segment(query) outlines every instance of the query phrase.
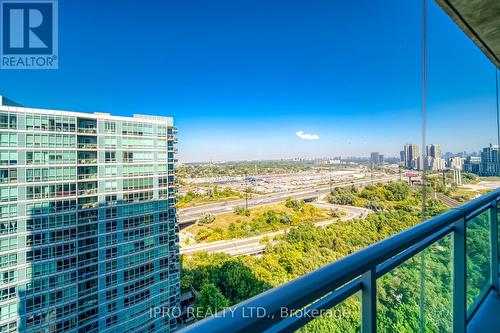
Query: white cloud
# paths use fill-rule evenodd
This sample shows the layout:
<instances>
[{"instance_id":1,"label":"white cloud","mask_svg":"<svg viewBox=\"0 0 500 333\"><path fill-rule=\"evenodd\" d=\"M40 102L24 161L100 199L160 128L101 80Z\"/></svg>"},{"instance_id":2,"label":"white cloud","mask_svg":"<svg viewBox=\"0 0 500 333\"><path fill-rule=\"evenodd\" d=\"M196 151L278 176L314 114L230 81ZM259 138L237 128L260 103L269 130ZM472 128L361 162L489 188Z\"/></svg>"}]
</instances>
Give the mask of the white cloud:
<instances>
[{"instance_id":1,"label":"white cloud","mask_svg":"<svg viewBox=\"0 0 500 333\"><path fill-rule=\"evenodd\" d=\"M315 134L307 134L302 131L299 131L295 133L298 137L304 140L318 140L320 138L319 135Z\"/></svg>"}]
</instances>

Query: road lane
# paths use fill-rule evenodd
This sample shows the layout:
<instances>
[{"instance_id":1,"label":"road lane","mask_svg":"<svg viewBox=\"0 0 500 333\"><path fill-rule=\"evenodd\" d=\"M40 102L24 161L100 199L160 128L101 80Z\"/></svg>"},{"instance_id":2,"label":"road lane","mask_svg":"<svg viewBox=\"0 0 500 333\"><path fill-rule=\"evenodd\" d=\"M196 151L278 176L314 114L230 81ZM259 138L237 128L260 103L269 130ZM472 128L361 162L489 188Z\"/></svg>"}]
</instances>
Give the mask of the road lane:
<instances>
[{"instance_id":1,"label":"road lane","mask_svg":"<svg viewBox=\"0 0 500 333\"><path fill-rule=\"evenodd\" d=\"M239 206L245 206L245 200L242 199L232 201L217 203L206 205L178 209L179 215L179 223L182 229L183 224L190 225L201 216L206 213L214 214L218 214L232 211ZM301 199L324 195L329 193L330 189L330 186L326 186L310 190L298 190L294 192L279 193L264 195L248 199L248 206L249 208L272 204L284 201L288 198ZM346 187L354 185L369 185L373 180L363 180L361 181L347 182L335 185L333 188L340 187ZM398 176L391 176L382 178L374 179L374 183L385 183L399 179Z\"/></svg>"},{"instance_id":2,"label":"road lane","mask_svg":"<svg viewBox=\"0 0 500 333\"><path fill-rule=\"evenodd\" d=\"M220 253L226 253L233 256L240 255L253 255L262 253L266 245L261 243L262 238L267 237L271 241L278 235L286 233L290 228L285 229L274 232L263 233L263 234L242 239L225 240L188 246L181 246L180 251L181 254L190 255L197 252ZM341 221L345 221L356 218L365 218L371 210L364 208L349 206L334 205L323 202L312 203L317 207L332 209L338 209L346 212L346 214L340 218ZM338 220L328 220L313 224L318 227L325 227L337 221Z\"/></svg>"}]
</instances>

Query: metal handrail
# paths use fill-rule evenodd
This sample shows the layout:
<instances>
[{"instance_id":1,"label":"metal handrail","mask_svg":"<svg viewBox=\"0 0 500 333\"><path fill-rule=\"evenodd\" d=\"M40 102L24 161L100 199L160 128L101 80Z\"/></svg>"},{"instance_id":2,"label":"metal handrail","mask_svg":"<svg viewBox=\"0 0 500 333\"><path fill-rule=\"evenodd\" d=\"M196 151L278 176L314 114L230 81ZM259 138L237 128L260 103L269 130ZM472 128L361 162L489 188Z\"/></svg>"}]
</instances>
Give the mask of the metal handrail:
<instances>
[{"instance_id":1,"label":"metal handrail","mask_svg":"<svg viewBox=\"0 0 500 333\"><path fill-rule=\"evenodd\" d=\"M500 188L489 193L461 206L450 210L442 214L347 256L341 259L275 288L269 290L232 307L225 311L225 315L217 315L205 319L185 328L180 332L198 332L203 333L216 331L223 332L250 332L267 331L271 332L290 331L290 327L286 326L281 323L287 319L280 316L282 308L295 309L301 309L332 293L348 283L353 282L368 272L375 271L375 279L404 261L454 230L456 223L467 220L471 217L477 216L477 211L483 211L495 204L500 196ZM362 288L362 284L356 282L340 297L335 298L336 302L330 303L330 308L341 302ZM251 316L247 315L258 308L265 309L266 316ZM392 264L386 261L398 255L402 256L397 260L393 259ZM418 248L411 248L419 244Z\"/></svg>"}]
</instances>

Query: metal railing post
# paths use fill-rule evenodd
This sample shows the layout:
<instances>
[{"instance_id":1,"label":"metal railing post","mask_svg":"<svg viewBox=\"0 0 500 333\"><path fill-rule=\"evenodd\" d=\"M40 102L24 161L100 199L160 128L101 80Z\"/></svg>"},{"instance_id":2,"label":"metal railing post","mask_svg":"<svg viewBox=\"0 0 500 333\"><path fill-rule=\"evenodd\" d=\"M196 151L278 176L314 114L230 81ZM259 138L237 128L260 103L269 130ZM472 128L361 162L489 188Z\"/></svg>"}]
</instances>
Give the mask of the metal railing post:
<instances>
[{"instance_id":1,"label":"metal railing post","mask_svg":"<svg viewBox=\"0 0 500 333\"><path fill-rule=\"evenodd\" d=\"M498 246L498 215L497 202L498 201L494 200L491 205L490 214L490 233L491 255L491 280L493 291L498 297L499 293L499 269Z\"/></svg>"},{"instance_id":2,"label":"metal railing post","mask_svg":"<svg viewBox=\"0 0 500 333\"><path fill-rule=\"evenodd\" d=\"M466 314L467 310L466 299L466 235L465 216L463 216L454 224L453 239L453 332L458 333L466 333Z\"/></svg>"},{"instance_id":3,"label":"metal railing post","mask_svg":"<svg viewBox=\"0 0 500 333\"><path fill-rule=\"evenodd\" d=\"M377 301L376 296L376 271L374 267L362 275L362 333L376 333L376 305Z\"/></svg>"}]
</instances>

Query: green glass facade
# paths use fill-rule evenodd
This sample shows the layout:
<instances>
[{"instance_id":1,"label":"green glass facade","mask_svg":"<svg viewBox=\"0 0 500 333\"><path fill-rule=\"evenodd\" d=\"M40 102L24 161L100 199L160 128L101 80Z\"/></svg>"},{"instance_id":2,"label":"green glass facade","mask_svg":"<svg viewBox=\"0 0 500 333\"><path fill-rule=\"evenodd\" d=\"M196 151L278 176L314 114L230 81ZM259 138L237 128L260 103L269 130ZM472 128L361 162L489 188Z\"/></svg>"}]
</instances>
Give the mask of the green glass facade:
<instances>
[{"instance_id":1,"label":"green glass facade","mask_svg":"<svg viewBox=\"0 0 500 333\"><path fill-rule=\"evenodd\" d=\"M175 177L174 172L176 133L172 118L135 115L130 118L98 113L94 114L34 109L0 104L0 332L167 332L175 327L175 318L151 315L154 308L177 308L179 303L179 266L178 229L175 206Z\"/></svg>"}]
</instances>

